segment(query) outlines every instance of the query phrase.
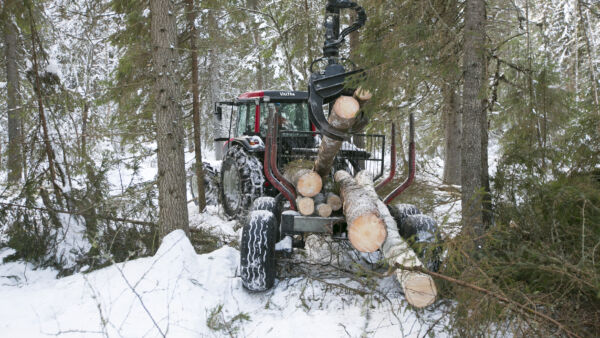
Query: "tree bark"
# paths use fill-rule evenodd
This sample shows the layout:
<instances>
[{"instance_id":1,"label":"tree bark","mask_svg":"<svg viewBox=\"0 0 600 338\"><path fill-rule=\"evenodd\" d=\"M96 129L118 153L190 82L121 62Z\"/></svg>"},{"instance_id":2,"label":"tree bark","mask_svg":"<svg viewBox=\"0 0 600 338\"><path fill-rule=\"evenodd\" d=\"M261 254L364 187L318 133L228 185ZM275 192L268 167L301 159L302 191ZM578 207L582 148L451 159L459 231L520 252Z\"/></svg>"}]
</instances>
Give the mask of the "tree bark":
<instances>
[{"instance_id":1,"label":"tree bark","mask_svg":"<svg viewBox=\"0 0 600 338\"><path fill-rule=\"evenodd\" d=\"M357 174L355 179L358 184L369 197L375 200L380 216L384 221L387 232L387 236L381 248L382 253L392 266L397 264L406 267L424 267L416 254L399 234L397 225L388 208L379 198L374 188L371 175L366 171L362 171ZM437 294L437 288L431 276L425 274L417 271L411 271L399 269L395 273L397 279L403 289L407 301L412 305L419 308L425 307L431 304L435 301Z\"/></svg>"},{"instance_id":2,"label":"tree bark","mask_svg":"<svg viewBox=\"0 0 600 338\"><path fill-rule=\"evenodd\" d=\"M346 96L340 96L335 102L328 119L329 123L335 128L345 131L351 128L360 109L360 105L358 101L352 97ZM321 143L314 166L314 170L321 176L326 176L329 174L335 158L343 143L343 141L334 140L326 136L322 136Z\"/></svg>"},{"instance_id":3,"label":"tree bark","mask_svg":"<svg viewBox=\"0 0 600 338\"><path fill-rule=\"evenodd\" d=\"M485 105L483 103L485 96L485 83L484 79L486 66L485 57L485 17L486 13L484 0L467 0L465 12L464 50L463 65L464 77L463 100L461 157L462 209L462 217L466 231L473 231L477 234L482 234L484 230L483 212L484 188L483 160L488 158L482 153L488 149L483 149L484 139L487 130L482 127L487 126Z\"/></svg>"},{"instance_id":4,"label":"tree bark","mask_svg":"<svg viewBox=\"0 0 600 338\"><path fill-rule=\"evenodd\" d=\"M262 90L265 88L263 74L263 63L261 49L261 37L258 30L260 26L255 22L253 17L251 17L252 36L255 48L258 53L256 64L256 80L257 90ZM247 0L247 4L250 9L257 10L258 8L258 0Z\"/></svg>"},{"instance_id":5,"label":"tree bark","mask_svg":"<svg viewBox=\"0 0 600 338\"><path fill-rule=\"evenodd\" d=\"M385 222L381 217L377 205L378 197L371 196L367 191L367 189L362 186L346 171L340 170L335 173L334 178L336 183L340 184L340 190L343 203L343 212L346 218L348 238L353 247L360 252L373 252L379 249L386 239L387 234ZM373 184L371 179L371 186Z\"/></svg>"},{"instance_id":6,"label":"tree bark","mask_svg":"<svg viewBox=\"0 0 600 338\"><path fill-rule=\"evenodd\" d=\"M190 34L190 45L191 53L190 58L192 74L192 79L191 83L192 87L192 97L193 101L192 105L193 121L193 133L195 157L195 169L198 189L197 200L199 212L203 212L206 207L206 202L204 180L204 175L202 157L202 145L200 133L200 107L199 96L198 73L198 53L196 49L196 44L197 32L195 22L197 17L193 0L186 0L187 16Z\"/></svg>"},{"instance_id":7,"label":"tree bark","mask_svg":"<svg viewBox=\"0 0 600 338\"><path fill-rule=\"evenodd\" d=\"M3 12L6 56L7 92L8 128L8 183L18 183L22 176L22 142L21 119L21 113L19 95L19 78L17 62L17 45L18 37L13 22L12 10L14 1L6 1Z\"/></svg>"},{"instance_id":8,"label":"tree bark","mask_svg":"<svg viewBox=\"0 0 600 338\"><path fill-rule=\"evenodd\" d=\"M157 126L159 211L160 235L161 239L167 234L176 229L182 229L189 234L188 214L186 197L185 176L184 149L182 119L182 112L179 102L178 80L176 76L177 50L177 34L175 18L175 10L173 2L168 0L150 0L151 16L151 31L154 84L154 95L156 119Z\"/></svg>"},{"instance_id":9,"label":"tree bark","mask_svg":"<svg viewBox=\"0 0 600 338\"><path fill-rule=\"evenodd\" d=\"M445 139L445 156L443 178L444 183L449 184L460 185L461 181L460 173L461 159L461 127L459 101L460 100L455 90L451 85L447 84L443 88L444 105L443 120Z\"/></svg>"}]
</instances>

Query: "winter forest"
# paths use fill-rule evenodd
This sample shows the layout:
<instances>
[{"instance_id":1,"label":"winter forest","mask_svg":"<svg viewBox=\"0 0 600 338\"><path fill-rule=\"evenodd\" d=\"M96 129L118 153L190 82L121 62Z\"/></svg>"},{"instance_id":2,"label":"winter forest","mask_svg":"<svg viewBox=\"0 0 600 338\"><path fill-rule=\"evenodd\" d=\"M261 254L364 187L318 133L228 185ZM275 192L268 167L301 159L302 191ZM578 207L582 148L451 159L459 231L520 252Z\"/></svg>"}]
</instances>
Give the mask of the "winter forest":
<instances>
[{"instance_id":1,"label":"winter forest","mask_svg":"<svg viewBox=\"0 0 600 338\"><path fill-rule=\"evenodd\" d=\"M589 0L0 0L0 336L24 337L598 337L600 333L600 1Z\"/></svg>"}]
</instances>

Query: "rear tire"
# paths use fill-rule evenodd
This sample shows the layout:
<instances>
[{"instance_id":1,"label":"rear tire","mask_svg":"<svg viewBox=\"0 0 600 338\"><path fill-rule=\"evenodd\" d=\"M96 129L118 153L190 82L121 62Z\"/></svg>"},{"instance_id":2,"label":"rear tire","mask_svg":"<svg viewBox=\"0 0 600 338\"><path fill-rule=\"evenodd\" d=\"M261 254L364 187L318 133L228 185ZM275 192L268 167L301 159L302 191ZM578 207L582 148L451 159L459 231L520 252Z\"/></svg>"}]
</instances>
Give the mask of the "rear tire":
<instances>
[{"instance_id":1,"label":"rear tire","mask_svg":"<svg viewBox=\"0 0 600 338\"><path fill-rule=\"evenodd\" d=\"M415 206L411 204L403 204L399 203L388 207L390 213L393 217L397 224L399 233L402 237L407 239L412 236L416 235L416 228L405 225L405 220L408 216L421 214L420 210Z\"/></svg>"},{"instance_id":2,"label":"rear tire","mask_svg":"<svg viewBox=\"0 0 600 338\"><path fill-rule=\"evenodd\" d=\"M223 161L221 171L220 197L225 213L232 218L243 219L248 212L253 200L259 197L263 194L264 177L262 163L255 157L249 154L238 146L233 146L227 152Z\"/></svg>"},{"instance_id":3,"label":"rear tire","mask_svg":"<svg viewBox=\"0 0 600 338\"><path fill-rule=\"evenodd\" d=\"M206 205L217 205L219 198L219 178L218 173L213 167L206 163L203 163L205 193ZM195 204L198 204L197 198L198 194L198 189L197 178L193 165L192 167L192 174L190 177L190 188L193 199Z\"/></svg>"},{"instance_id":4,"label":"rear tire","mask_svg":"<svg viewBox=\"0 0 600 338\"><path fill-rule=\"evenodd\" d=\"M412 245L423 262L430 271L438 272L441 262L441 258L442 250L441 245L442 241L439 235L437 222L432 218L426 215L419 214L415 215L408 215L404 220L403 227L409 229L415 233L410 237L405 237Z\"/></svg>"},{"instance_id":5,"label":"rear tire","mask_svg":"<svg viewBox=\"0 0 600 338\"><path fill-rule=\"evenodd\" d=\"M243 286L250 291L258 292L268 290L273 286L275 277L275 256L276 226L275 217L272 212L263 210L255 210L250 213L247 224L243 227L240 255L240 268L242 283Z\"/></svg>"}]
</instances>

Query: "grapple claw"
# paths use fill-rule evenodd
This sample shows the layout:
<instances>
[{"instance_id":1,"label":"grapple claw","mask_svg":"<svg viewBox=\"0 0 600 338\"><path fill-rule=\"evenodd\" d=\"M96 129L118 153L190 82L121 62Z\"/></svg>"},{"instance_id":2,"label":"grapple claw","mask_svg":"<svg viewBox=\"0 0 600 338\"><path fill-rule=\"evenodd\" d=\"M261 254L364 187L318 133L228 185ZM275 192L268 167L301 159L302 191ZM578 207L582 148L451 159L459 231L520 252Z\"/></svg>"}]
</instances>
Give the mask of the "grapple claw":
<instances>
[{"instance_id":1,"label":"grapple claw","mask_svg":"<svg viewBox=\"0 0 600 338\"><path fill-rule=\"evenodd\" d=\"M355 3L345 0L329 0L327 5L325 22L326 38L323 49L324 57L313 61L310 67L311 74L308 85L309 115L310 120L323 135L338 140L344 140L350 138L351 134L355 133L363 129L368 122L365 116L361 113L352 129L348 131L342 131L332 127L324 116L323 105L332 102L341 95L353 95L354 89L349 89L345 87L347 77L362 73L362 69L346 71L343 65L339 64L339 45L344 41L344 37L363 26L366 20L366 15L363 9ZM339 15L342 8L354 9L358 14L357 21L339 33ZM319 61L327 61L327 65L322 73L313 71L313 65Z\"/></svg>"}]
</instances>

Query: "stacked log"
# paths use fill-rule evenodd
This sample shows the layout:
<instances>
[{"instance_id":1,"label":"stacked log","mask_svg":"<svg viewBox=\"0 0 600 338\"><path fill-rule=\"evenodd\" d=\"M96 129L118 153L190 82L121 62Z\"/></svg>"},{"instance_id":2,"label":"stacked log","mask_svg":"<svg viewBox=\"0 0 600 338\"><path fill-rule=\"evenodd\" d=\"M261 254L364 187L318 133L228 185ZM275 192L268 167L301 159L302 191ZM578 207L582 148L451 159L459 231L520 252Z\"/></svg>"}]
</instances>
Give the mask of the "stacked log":
<instances>
[{"instance_id":1,"label":"stacked log","mask_svg":"<svg viewBox=\"0 0 600 338\"><path fill-rule=\"evenodd\" d=\"M348 172L341 170L335 173L334 179L340 186L340 192L343 203L343 212L346 218L348 238L352 246L357 250L363 252L373 252L377 250L381 247L387 236L387 232L385 223L381 216L377 206L378 197L370 196L357 182Z\"/></svg>"}]
</instances>

